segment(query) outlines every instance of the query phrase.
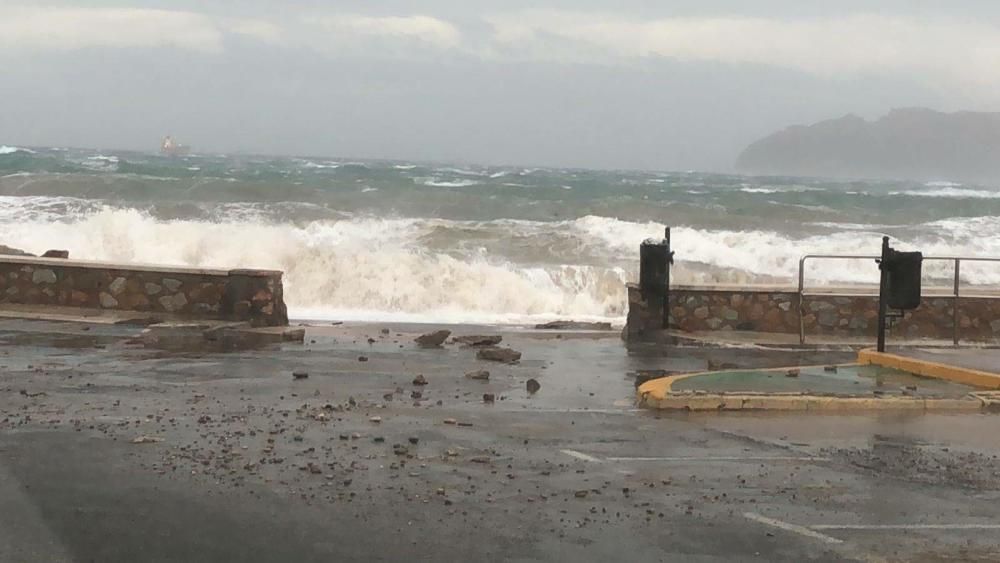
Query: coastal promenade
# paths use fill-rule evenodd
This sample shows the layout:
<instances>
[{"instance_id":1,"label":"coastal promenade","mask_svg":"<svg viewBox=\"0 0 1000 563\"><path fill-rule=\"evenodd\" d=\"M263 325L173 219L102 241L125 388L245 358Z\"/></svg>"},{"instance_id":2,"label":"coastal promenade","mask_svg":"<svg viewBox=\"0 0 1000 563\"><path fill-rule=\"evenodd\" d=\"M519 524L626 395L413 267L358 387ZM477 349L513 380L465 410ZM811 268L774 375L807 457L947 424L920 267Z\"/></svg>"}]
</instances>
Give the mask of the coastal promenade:
<instances>
[{"instance_id":1,"label":"coastal promenade","mask_svg":"<svg viewBox=\"0 0 1000 563\"><path fill-rule=\"evenodd\" d=\"M543 330L470 326L305 323L302 342L272 341L222 349L199 328L194 339L147 338L153 329L98 318L75 322L6 318L0 326L0 560L23 561L263 561L286 560L548 561L667 560L994 560L998 557L995 455L1000 455L1000 419L977 412L872 411L822 415L791 412L700 413L646 410L635 405L635 378L643 374L852 363L857 355L851 348L806 349L679 342L672 346L623 342L615 330ZM414 341L420 334L444 328L455 336L486 334L522 355L515 364L480 360L477 349L457 342L426 348Z\"/></svg>"}]
</instances>

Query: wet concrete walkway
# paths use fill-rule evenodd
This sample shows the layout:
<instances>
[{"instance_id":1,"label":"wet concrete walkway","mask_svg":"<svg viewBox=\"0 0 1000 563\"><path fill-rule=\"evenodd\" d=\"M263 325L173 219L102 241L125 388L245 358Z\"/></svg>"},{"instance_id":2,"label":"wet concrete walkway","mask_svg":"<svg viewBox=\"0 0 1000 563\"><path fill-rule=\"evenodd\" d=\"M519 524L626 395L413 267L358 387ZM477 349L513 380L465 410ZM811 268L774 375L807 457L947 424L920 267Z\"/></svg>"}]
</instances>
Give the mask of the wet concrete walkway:
<instances>
[{"instance_id":1,"label":"wet concrete walkway","mask_svg":"<svg viewBox=\"0 0 1000 563\"><path fill-rule=\"evenodd\" d=\"M660 413L635 409L632 372L654 369L692 371L723 363L746 369L851 361L853 353L624 345L616 334L546 333L479 327L451 327L458 334L502 332L504 343L524 353L520 364L483 363L467 348L418 349L412 338L431 327L368 325L306 327L306 341L226 353L210 348L164 349L135 344L136 327L0 321L0 505L13 509L0 511L0 560L23 561L610 561L709 561L996 560L1000 555L1000 480L994 466L1000 451L1000 418L977 414L882 413L858 415ZM471 368L491 371L487 381L463 377ZM535 394L525 389L528 378L542 384ZM427 385L412 383L419 373Z\"/></svg>"},{"instance_id":2,"label":"wet concrete walkway","mask_svg":"<svg viewBox=\"0 0 1000 563\"><path fill-rule=\"evenodd\" d=\"M891 348L889 352L907 357L956 366L963 368L982 371L1000 375L1000 349L967 347L957 348Z\"/></svg>"}]
</instances>

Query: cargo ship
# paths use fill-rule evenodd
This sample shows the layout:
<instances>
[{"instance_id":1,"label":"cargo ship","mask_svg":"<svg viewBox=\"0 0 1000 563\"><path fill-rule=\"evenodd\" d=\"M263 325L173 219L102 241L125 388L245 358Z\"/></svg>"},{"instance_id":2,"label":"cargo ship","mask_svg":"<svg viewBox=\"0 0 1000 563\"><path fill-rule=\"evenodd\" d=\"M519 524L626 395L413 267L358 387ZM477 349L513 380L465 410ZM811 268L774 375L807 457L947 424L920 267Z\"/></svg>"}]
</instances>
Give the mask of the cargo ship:
<instances>
[{"instance_id":1,"label":"cargo ship","mask_svg":"<svg viewBox=\"0 0 1000 563\"><path fill-rule=\"evenodd\" d=\"M160 149L161 154L168 156L182 156L188 154L191 147L177 143L168 134L162 141Z\"/></svg>"}]
</instances>

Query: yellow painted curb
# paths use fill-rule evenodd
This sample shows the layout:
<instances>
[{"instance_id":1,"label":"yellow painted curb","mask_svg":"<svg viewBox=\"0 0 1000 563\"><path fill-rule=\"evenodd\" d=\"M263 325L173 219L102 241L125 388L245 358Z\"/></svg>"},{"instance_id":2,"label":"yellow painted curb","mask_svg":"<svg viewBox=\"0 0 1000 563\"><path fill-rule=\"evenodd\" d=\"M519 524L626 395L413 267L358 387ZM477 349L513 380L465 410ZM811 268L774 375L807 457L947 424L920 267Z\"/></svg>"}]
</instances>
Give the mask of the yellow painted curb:
<instances>
[{"instance_id":1,"label":"yellow painted curb","mask_svg":"<svg viewBox=\"0 0 1000 563\"><path fill-rule=\"evenodd\" d=\"M917 359L886 353L881 353L871 349L866 349L858 352L858 362L862 364L872 364L896 369L925 377L944 380L987 389L1000 389L1000 375L988 372Z\"/></svg>"},{"instance_id":2,"label":"yellow painted curb","mask_svg":"<svg viewBox=\"0 0 1000 563\"><path fill-rule=\"evenodd\" d=\"M842 397L827 395L814 395L792 392L757 393L753 392L725 393L709 393L694 391L673 392L673 382L716 372L698 372L664 377L648 381L637 388L637 401L640 407L668 410L703 411L732 411L755 410L830 412L885 410L948 411L981 411L999 400L995 397L972 393L963 398L953 399L926 398L909 396L861 397ZM804 369L787 367L758 370L762 372L782 372L791 369ZM859 353L859 363L878 363L865 361ZM911 371L906 368L897 368L906 371ZM997 376L990 376L1000 381Z\"/></svg>"},{"instance_id":3,"label":"yellow painted curb","mask_svg":"<svg viewBox=\"0 0 1000 563\"><path fill-rule=\"evenodd\" d=\"M640 397L640 406L657 409L695 411L728 411L761 410L827 412L868 411L875 410L958 411L981 411L985 403L976 397L960 399L928 399L913 397L890 397L878 398L856 397L839 397L808 395L760 395L744 394L722 395L674 394L662 398Z\"/></svg>"}]
</instances>

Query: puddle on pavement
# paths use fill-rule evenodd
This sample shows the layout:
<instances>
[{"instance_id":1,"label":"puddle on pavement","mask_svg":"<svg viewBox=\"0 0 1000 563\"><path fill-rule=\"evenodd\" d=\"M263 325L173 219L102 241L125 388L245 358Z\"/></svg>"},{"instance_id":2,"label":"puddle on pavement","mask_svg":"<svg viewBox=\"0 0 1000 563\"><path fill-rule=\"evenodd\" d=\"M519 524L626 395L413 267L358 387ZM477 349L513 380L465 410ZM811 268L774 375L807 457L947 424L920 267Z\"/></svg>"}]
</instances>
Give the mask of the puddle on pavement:
<instances>
[{"instance_id":1,"label":"puddle on pavement","mask_svg":"<svg viewBox=\"0 0 1000 563\"><path fill-rule=\"evenodd\" d=\"M791 393L804 392L847 396L904 395L928 397L962 397L974 389L965 385L934 379L919 377L903 371L871 365L840 366L832 367L817 366L798 368L791 370L742 370L720 371L678 380L671 387L676 391L695 391L735 393L740 392Z\"/></svg>"}]
</instances>

